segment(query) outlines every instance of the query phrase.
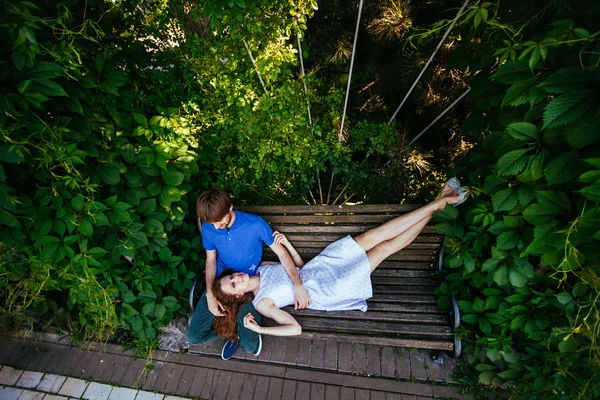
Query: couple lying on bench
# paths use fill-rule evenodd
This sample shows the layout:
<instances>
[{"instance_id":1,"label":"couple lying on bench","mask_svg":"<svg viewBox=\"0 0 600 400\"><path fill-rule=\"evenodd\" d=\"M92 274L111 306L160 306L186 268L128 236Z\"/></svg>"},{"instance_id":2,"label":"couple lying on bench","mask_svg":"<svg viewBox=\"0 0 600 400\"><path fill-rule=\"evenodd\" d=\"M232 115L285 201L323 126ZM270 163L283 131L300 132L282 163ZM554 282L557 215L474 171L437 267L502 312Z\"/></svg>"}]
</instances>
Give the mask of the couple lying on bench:
<instances>
[{"instance_id":1,"label":"couple lying on bench","mask_svg":"<svg viewBox=\"0 0 600 400\"><path fill-rule=\"evenodd\" d=\"M196 309L187 333L189 344L201 344L221 337L229 339L222 350L222 359L229 359L241 344L243 350L259 356L262 345L261 334L281 336L300 335L301 327L294 317L280 308L293 304L297 309L306 308L327 311L356 310L367 311L366 299L372 297L370 275L384 259L410 244L425 227L435 212L444 208L446 204L459 205L466 199L467 192L454 177L446 183L439 198L423 207L389 221L354 238L348 236L329 245L306 265L284 235L273 231L261 217L235 210L227 193L217 188L202 193L197 202L197 213L202 222L202 243L207 252L206 265L206 289ZM260 263L263 242L269 246L279 258L280 263ZM273 319L278 326L267 327L261 326L261 315Z\"/></svg>"}]
</instances>

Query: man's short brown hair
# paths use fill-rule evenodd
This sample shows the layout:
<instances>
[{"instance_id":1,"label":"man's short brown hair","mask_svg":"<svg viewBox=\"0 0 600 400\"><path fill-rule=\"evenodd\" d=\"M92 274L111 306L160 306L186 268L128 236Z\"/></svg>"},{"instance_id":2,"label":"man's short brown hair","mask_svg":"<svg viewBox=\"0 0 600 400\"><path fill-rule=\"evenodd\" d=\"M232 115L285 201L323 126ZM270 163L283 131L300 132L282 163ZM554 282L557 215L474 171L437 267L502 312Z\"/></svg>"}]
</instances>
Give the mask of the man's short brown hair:
<instances>
[{"instance_id":1,"label":"man's short brown hair","mask_svg":"<svg viewBox=\"0 0 600 400\"><path fill-rule=\"evenodd\" d=\"M228 214L231 208L232 204L230 197L226 191L217 187L215 187L200 194L196 203L196 209L198 217L204 222L213 223L220 221Z\"/></svg>"}]
</instances>

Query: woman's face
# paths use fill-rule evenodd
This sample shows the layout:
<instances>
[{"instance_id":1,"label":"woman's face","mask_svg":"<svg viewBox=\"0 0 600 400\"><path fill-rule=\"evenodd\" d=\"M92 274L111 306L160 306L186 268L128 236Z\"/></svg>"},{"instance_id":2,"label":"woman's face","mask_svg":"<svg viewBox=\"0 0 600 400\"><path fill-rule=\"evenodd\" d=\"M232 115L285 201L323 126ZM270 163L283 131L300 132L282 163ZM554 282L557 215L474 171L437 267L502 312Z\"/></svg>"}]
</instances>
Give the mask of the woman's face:
<instances>
[{"instance_id":1,"label":"woman's face","mask_svg":"<svg viewBox=\"0 0 600 400\"><path fill-rule=\"evenodd\" d=\"M223 277L220 282L221 284L221 289L223 293L236 296L241 296L251 290L248 289L249 283L249 275L245 273L240 272L236 272L228 276Z\"/></svg>"}]
</instances>

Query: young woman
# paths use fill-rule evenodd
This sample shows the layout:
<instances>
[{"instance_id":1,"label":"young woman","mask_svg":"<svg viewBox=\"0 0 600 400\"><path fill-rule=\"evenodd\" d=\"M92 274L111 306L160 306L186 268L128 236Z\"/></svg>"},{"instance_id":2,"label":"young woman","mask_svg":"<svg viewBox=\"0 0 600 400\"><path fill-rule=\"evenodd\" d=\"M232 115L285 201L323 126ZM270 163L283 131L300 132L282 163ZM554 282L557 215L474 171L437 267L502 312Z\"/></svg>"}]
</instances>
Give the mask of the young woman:
<instances>
[{"instance_id":1,"label":"young woman","mask_svg":"<svg viewBox=\"0 0 600 400\"><path fill-rule=\"evenodd\" d=\"M392 254L404 248L414 240L430 220L435 212L444 208L446 204L458 205L466 199L467 191L453 178L445 184L441 197L425 206L402 216L396 218L355 238L348 236L331 244L318 255L305 265L298 253L283 234L274 232L275 240L286 247L298 267L304 266L299 272L302 281L311 298L309 309L330 311L351 310L367 311L366 299L372 297L370 274L384 260ZM254 294L253 304L259 313L275 321L279 326L266 327L258 325L249 312L244 319L244 326L249 329L258 333L279 336L299 335L302 327L290 314L282 310L282 307L294 304L294 287L281 264L260 266L258 275L254 276L226 271L214 282L213 293L226 310L226 316L216 318L213 326L214 330L219 336L236 340L236 320L241 306L251 300L250 292Z\"/></svg>"}]
</instances>

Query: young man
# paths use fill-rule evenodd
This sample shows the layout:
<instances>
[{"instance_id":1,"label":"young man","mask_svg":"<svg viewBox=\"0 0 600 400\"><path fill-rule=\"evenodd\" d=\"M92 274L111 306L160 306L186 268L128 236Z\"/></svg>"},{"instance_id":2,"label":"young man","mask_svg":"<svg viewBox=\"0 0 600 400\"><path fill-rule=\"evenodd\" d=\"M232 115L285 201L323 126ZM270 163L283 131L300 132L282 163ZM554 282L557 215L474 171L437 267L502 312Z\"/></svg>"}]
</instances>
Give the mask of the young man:
<instances>
[{"instance_id":1,"label":"young man","mask_svg":"<svg viewBox=\"0 0 600 400\"><path fill-rule=\"evenodd\" d=\"M205 276L207 289L203 294L196 308L186 336L190 344L202 344L219 338L212 329L215 317L224 316L223 307L214 297L212 290L214 280L224 269L230 268L237 272L244 272L251 276L255 275L262 258L262 250L263 242L272 249L294 283L295 291L295 307L301 309L310 305L310 298L301 281L291 257L282 245L275 243L272 229L261 217L234 209L228 194L220 188L214 188L202 193L196 201L196 212L202 223L202 244L206 252ZM262 317L249 302L242 307L237 323L239 342L227 341L222 349L222 359L227 360L235 353L240 345L245 352L251 352L258 356L262 346L262 339L260 335L244 327L243 316L250 312L257 321Z\"/></svg>"}]
</instances>

